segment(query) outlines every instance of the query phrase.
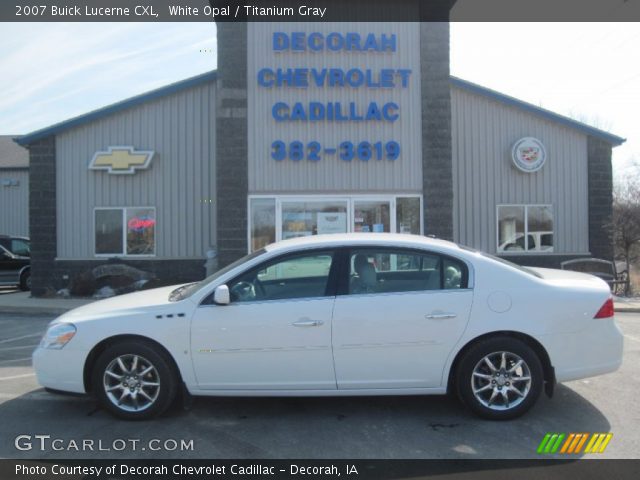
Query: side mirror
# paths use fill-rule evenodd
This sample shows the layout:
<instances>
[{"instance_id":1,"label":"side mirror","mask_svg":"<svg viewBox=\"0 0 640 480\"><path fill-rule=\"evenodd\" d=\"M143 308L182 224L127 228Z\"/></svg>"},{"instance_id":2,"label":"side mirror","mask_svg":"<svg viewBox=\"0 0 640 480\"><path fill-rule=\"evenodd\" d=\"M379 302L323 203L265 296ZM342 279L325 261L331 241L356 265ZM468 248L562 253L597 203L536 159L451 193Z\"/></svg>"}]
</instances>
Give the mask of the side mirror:
<instances>
[{"instance_id":1,"label":"side mirror","mask_svg":"<svg viewBox=\"0 0 640 480\"><path fill-rule=\"evenodd\" d=\"M215 289L214 294L214 303L218 305L228 305L230 302L230 293L229 289L227 285L220 285Z\"/></svg>"},{"instance_id":2,"label":"side mirror","mask_svg":"<svg viewBox=\"0 0 640 480\"><path fill-rule=\"evenodd\" d=\"M0 250L0 259L11 259L12 257L9 253L3 250Z\"/></svg>"}]
</instances>

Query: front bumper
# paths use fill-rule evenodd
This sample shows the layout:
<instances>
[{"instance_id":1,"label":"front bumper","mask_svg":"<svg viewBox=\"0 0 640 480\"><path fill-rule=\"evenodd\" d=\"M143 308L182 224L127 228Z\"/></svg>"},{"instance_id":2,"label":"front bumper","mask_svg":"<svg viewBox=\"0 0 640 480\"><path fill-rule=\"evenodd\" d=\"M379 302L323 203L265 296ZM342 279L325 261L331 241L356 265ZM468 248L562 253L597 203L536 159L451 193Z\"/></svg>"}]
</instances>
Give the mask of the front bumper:
<instances>
[{"instance_id":1,"label":"front bumper","mask_svg":"<svg viewBox=\"0 0 640 480\"><path fill-rule=\"evenodd\" d=\"M38 383L44 387L61 391L77 393L86 393L84 385L83 374L83 368L85 361L85 353L72 350L69 350L65 347L59 350L41 348L39 347L33 352L32 359Z\"/></svg>"}]
</instances>

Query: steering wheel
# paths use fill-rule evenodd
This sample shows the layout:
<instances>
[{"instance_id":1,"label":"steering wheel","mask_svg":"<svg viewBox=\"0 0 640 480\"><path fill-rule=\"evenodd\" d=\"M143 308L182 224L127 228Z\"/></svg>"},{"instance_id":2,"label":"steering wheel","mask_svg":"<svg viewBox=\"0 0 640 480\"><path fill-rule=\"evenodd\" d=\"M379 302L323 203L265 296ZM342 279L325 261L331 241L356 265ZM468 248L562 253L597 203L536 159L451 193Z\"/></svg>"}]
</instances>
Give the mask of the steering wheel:
<instances>
[{"instance_id":1,"label":"steering wheel","mask_svg":"<svg viewBox=\"0 0 640 480\"><path fill-rule=\"evenodd\" d=\"M249 282L245 281L240 281L231 287L231 292L235 299L239 301L246 301L255 299L256 295L255 289L253 284Z\"/></svg>"},{"instance_id":2,"label":"steering wheel","mask_svg":"<svg viewBox=\"0 0 640 480\"><path fill-rule=\"evenodd\" d=\"M261 281L256 277L253 283L254 286L258 288L257 289L259 293L262 298L266 298L266 292L263 285Z\"/></svg>"}]
</instances>

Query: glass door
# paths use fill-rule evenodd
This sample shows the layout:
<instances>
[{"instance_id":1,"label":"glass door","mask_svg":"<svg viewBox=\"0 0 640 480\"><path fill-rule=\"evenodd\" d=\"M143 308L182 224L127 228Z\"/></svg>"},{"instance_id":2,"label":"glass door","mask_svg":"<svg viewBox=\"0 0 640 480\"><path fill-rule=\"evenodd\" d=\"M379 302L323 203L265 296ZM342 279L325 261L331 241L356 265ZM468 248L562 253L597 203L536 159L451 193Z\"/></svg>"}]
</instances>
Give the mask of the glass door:
<instances>
[{"instance_id":1,"label":"glass door","mask_svg":"<svg viewBox=\"0 0 640 480\"><path fill-rule=\"evenodd\" d=\"M282 200L281 205L281 240L285 239L319 234L342 233L347 233L347 200L326 200L322 201L310 200Z\"/></svg>"},{"instance_id":2,"label":"glass door","mask_svg":"<svg viewBox=\"0 0 640 480\"><path fill-rule=\"evenodd\" d=\"M391 202L388 200L381 201L377 200L360 200L354 199L353 204L353 232L390 232L391 220Z\"/></svg>"},{"instance_id":3,"label":"glass door","mask_svg":"<svg viewBox=\"0 0 640 480\"><path fill-rule=\"evenodd\" d=\"M422 231L422 200L419 194L389 195L375 195L325 196L321 195L279 196L258 195L249 197L249 217L248 240L250 251L254 251L269 243L286 239L310 235L355 232L394 232L421 235Z\"/></svg>"}]
</instances>

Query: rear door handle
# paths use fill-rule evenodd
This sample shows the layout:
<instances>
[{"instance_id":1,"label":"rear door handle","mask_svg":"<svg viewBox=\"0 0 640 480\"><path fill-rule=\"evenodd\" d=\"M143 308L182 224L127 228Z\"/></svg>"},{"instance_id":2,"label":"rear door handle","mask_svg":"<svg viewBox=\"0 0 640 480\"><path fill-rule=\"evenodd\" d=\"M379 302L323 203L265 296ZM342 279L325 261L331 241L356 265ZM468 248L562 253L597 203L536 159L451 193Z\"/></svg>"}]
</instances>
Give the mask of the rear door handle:
<instances>
[{"instance_id":1,"label":"rear door handle","mask_svg":"<svg viewBox=\"0 0 640 480\"><path fill-rule=\"evenodd\" d=\"M446 319L455 318L457 315L454 313L446 313L442 312L444 313L433 313L425 315L426 320L427 319Z\"/></svg>"},{"instance_id":2,"label":"rear door handle","mask_svg":"<svg viewBox=\"0 0 640 480\"><path fill-rule=\"evenodd\" d=\"M325 323L321 320L304 319L300 319L292 324L293 326L300 327L306 327L319 326Z\"/></svg>"}]
</instances>

